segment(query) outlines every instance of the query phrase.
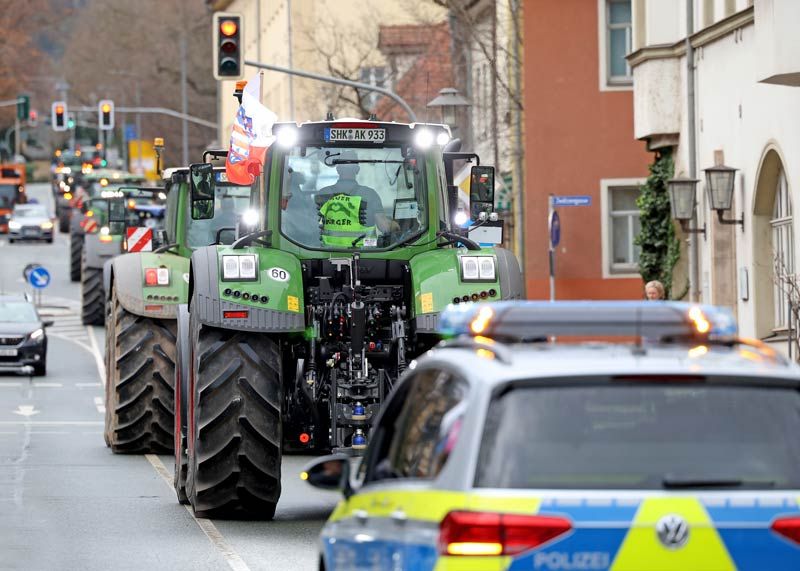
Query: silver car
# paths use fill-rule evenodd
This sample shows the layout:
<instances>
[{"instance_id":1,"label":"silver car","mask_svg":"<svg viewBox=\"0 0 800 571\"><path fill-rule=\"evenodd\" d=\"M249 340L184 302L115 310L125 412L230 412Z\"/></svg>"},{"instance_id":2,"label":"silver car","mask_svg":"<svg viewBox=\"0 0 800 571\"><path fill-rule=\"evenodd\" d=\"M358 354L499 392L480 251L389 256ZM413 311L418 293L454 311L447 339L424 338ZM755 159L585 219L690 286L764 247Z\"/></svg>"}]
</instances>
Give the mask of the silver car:
<instances>
[{"instance_id":1,"label":"silver car","mask_svg":"<svg viewBox=\"0 0 800 571\"><path fill-rule=\"evenodd\" d=\"M54 224L45 206L40 204L19 204L15 206L8 224L9 232L9 240L12 244L17 240L45 240L50 243L53 243Z\"/></svg>"}]
</instances>

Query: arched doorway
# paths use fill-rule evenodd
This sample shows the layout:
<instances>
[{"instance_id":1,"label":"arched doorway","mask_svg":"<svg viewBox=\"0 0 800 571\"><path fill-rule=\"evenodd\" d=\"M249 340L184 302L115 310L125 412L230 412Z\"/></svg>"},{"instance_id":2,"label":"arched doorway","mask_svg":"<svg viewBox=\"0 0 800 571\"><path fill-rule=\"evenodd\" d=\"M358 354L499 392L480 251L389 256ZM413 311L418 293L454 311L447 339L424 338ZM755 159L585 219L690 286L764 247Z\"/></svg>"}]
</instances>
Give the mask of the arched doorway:
<instances>
[{"instance_id":1,"label":"arched doorway","mask_svg":"<svg viewBox=\"0 0 800 571\"><path fill-rule=\"evenodd\" d=\"M763 339L786 327L788 315L788 294L787 281L795 276L796 269L793 224L793 205L783 160L777 145L769 144L763 153L756 180L753 215L753 260L755 315L756 334Z\"/></svg>"}]
</instances>

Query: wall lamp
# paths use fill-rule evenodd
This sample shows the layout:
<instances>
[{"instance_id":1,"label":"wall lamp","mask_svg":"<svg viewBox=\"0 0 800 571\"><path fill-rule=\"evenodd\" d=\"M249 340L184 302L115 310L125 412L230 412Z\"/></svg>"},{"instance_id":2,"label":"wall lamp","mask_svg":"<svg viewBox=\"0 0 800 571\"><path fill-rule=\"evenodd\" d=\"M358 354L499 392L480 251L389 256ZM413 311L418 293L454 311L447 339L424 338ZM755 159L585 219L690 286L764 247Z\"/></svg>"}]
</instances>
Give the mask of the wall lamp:
<instances>
[{"instance_id":1,"label":"wall lamp","mask_svg":"<svg viewBox=\"0 0 800 571\"><path fill-rule=\"evenodd\" d=\"M742 230L744 230L744 212L740 219L727 219L723 218L723 212L731 210L732 206L735 181L735 174L738 169L722 165L705 168L707 193L711 208L717 212L718 220L721 224L738 224L742 226Z\"/></svg>"},{"instance_id":2,"label":"wall lamp","mask_svg":"<svg viewBox=\"0 0 800 571\"><path fill-rule=\"evenodd\" d=\"M701 233L706 237L706 227L704 223L702 228L690 228L689 223L693 218L695 214L697 202L696 193L696 187L699 181L698 179L678 178L667 180L667 185L670 197L672 219L678 220L684 233Z\"/></svg>"}]
</instances>

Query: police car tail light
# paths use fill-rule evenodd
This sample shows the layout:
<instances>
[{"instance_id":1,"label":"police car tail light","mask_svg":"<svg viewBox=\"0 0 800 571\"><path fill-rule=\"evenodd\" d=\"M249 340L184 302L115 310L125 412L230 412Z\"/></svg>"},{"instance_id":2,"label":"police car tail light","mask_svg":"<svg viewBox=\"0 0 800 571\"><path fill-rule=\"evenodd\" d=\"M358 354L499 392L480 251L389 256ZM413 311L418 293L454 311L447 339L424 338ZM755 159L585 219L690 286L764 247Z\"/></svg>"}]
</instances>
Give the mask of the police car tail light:
<instances>
[{"instance_id":1,"label":"police car tail light","mask_svg":"<svg viewBox=\"0 0 800 571\"><path fill-rule=\"evenodd\" d=\"M572 527L570 520L560 517L529 515L504 514L485 512L454 511L447 514L440 526L439 551L442 555L478 556L497 555L515 555L539 546L570 531Z\"/></svg>"},{"instance_id":2,"label":"police car tail light","mask_svg":"<svg viewBox=\"0 0 800 571\"><path fill-rule=\"evenodd\" d=\"M784 517L774 520L771 526L772 531L800 545L800 517Z\"/></svg>"}]
</instances>

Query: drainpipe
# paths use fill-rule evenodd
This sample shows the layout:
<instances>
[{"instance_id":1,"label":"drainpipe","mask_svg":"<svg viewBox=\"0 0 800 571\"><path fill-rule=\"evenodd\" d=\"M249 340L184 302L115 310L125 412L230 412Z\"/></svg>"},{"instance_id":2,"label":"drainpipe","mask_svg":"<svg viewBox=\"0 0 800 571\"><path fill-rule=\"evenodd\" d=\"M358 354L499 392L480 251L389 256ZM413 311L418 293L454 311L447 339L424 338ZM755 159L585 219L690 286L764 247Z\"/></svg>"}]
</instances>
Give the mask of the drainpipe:
<instances>
[{"instance_id":1,"label":"drainpipe","mask_svg":"<svg viewBox=\"0 0 800 571\"><path fill-rule=\"evenodd\" d=\"M686 43L687 104L687 124L688 162L689 178L696 178L696 132L695 99L694 52L691 42L691 36L694 31L694 11L693 0L686 0L686 14L687 18ZM688 239L690 300L699 301L700 297L699 286L699 263L698 234L693 234ZM698 228L697 213L695 209L692 221L692 228Z\"/></svg>"}]
</instances>

